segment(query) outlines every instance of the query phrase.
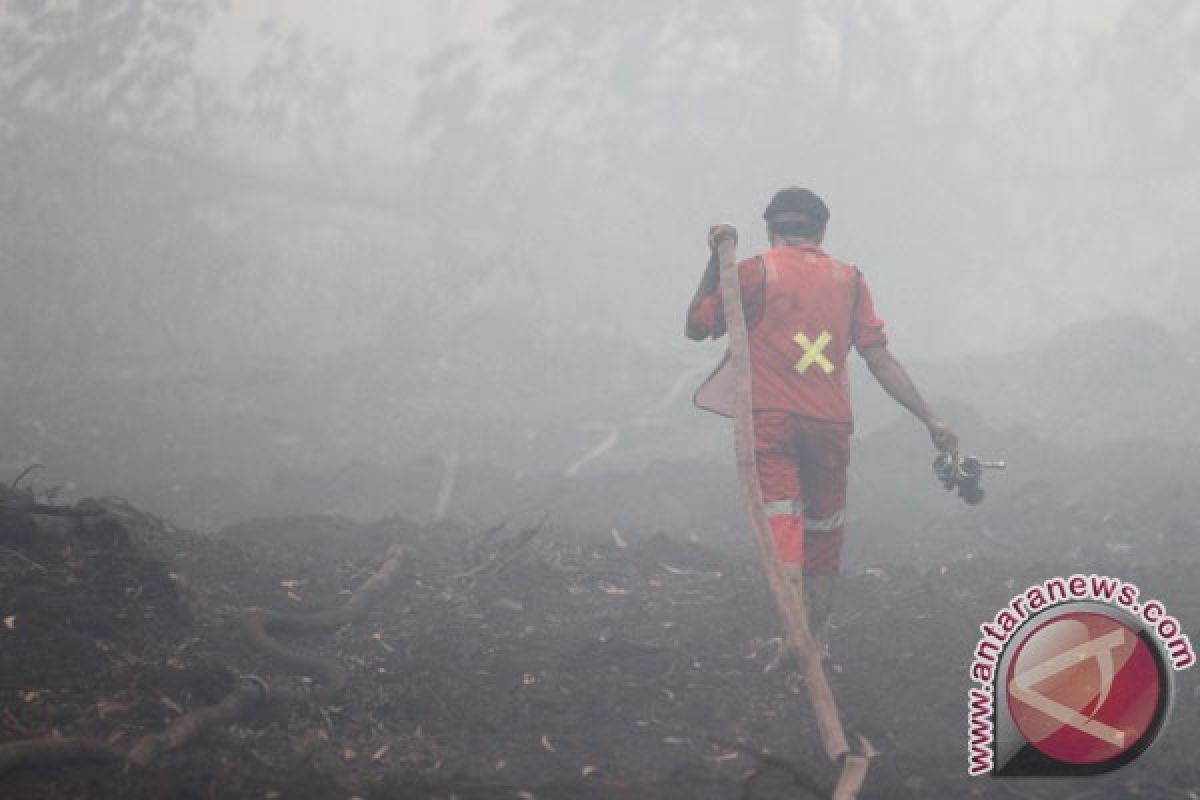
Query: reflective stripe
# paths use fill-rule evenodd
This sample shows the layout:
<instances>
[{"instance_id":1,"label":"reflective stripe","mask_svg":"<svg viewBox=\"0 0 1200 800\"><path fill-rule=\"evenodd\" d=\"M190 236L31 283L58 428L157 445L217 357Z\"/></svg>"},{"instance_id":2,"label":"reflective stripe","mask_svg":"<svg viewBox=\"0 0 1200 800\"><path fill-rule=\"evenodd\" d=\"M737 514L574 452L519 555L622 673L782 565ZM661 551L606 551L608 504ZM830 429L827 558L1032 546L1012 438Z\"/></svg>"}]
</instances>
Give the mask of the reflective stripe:
<instances>
[{"instance_id":1,"label":"reflective stripe","mask_svg":"<svg viewBox=\"0 0 1200 800\"><path fill-rule=\"evenodd\" d=\"M764 509L766 516L770 517L781 516L802 516L804 507L803 500L784 499L764 503Z\"/></svg>"},{"instance_id":2,"label":"reflective stripe","mask_svg":"<svg viewBox=\"0 0 1200 800\"><path fill-rule=\"evenodd\" d=\"M808 518L806 516L805 523L806 530L812 532L828 532L833 531L841 527L845 524L845 508L826 518L822 519Z\"/></svg>"},{"instance_id":3,"label":"reflective stripe","mask_svg":"<svg viewBox=\"0 0 1200 800\"><path fill-rule=\"evenodd\" d=\"M794 342L804 349L804 355L793 367L799 374L804 374L808 368L815 363L828 374L832 374L836 368L823 353L824 348L832 341L832 335L826 330L820 333L815 341L810 341L804 332L797 332L793 338Z\"/></svg>"}]
</instances>

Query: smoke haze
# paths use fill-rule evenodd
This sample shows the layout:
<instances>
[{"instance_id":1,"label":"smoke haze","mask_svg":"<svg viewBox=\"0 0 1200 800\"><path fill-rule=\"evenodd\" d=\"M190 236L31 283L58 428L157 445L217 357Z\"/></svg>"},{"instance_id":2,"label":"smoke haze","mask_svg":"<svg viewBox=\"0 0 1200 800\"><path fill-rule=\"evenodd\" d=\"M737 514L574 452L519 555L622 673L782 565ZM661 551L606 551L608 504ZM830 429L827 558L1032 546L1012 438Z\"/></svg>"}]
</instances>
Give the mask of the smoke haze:
<instances>
[{"instance_id":1,"label":"smoke haze","mask_svg":"<svg viewBox=\"0 0 1200 800\"><path fill-rule=\"evenodd\" d=\"M0 356L4 465L48 460L93 491L155 480L169 489L203 476L267 480L285 470L331 469L360 460L383 465L452 453L532 472L637 467L657 458L727 458L724 426L688 410L687 396L724 345L695 346L681 337L683 312L707 256L703 234L715 220L739 225L744 253L765 245L760 213L773 190L791 184L813 187L833 208L827 249L865 270L897 351L930 391L986 417L1038 429L1050 405L1089 398L1123 372L1101 353L1092 371L1038 372L1082 332L1136 362L1159 357L1194 368L1183 346L1197 331L1195 198L1200 195L1197 150L1197 6L1170 2L1039 3L675 3L496 2L219 3L6 3L1 18ZM898 412L860 379L860 431L886 425ZM984 395L962 375L996 375L1020 378Z\"/></svg>"}]
</instances>

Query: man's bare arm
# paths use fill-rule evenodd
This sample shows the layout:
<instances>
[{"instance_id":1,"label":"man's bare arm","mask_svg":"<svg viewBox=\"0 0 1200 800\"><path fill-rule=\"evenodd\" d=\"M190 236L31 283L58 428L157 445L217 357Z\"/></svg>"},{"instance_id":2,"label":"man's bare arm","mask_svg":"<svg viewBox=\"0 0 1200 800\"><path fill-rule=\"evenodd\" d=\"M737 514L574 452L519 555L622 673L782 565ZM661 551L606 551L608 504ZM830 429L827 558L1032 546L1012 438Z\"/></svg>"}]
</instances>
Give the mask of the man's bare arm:
<instances>
[{"instance_id":1,"label":"man's bare arm","mask_svg":"<svg viewBox=\"0 0 1200 800\"><path fill-rule=\"evenodd\" d=\"M714 250L696 291L688 307L685 331L687 338L698 341L707 337L710 332L693 324L693 313L696 307L703 298L712 294L719 287L720 277L719 262Z\"/></svg>"},{"instance_id":2,"label":"man's bare arm","mask_svg":"<svg viewBox=\"0 0 1200 800\"><path fill-rule=\"evenodd\" d=\"M958 440L956 435L928 405L918 390L905 369L890 352L884 344L863 348L862 354L873 376L890 396L925 424L935 447L942 452L957 452Z\"/></svg>"},{"instance_id":3,"label":"man's bare arm","mask_svg":"<svg viewBox=\"0 0 1200 800\"><path fill-rule=\"evenodd\" d=\"M693 311L703 298L716 292L720 284L720 263L717 251L720 241L731 238L736 245L738 238L736 228L729 223L719 223L710 227L707 238L710 251L710 258L704 274L688 309L688 316L685 328L685 334L689 339L702 340L713 332L693 324Z\"/></svg>"}]
</instances>

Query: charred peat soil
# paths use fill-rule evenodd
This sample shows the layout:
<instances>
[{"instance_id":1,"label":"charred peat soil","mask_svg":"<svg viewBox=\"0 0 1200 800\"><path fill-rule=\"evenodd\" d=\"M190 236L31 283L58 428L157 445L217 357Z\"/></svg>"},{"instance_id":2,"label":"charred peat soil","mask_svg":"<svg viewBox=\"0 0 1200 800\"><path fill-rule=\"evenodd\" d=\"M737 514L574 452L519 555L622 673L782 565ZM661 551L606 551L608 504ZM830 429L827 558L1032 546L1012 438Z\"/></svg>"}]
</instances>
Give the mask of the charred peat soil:
<instances>
[{"instance_id":1,"label":"charred peat soil","mask_svg":"<svg viewBox=\"0 0 1200 800\"><path fill-rule=\"evenodd\" d=\"M281 663L250 643L240 621L249 607L299 612L337 607L377 570L390 546L404 546L398 579L361 617L328 632L279 636L298 649L335 661L347 672L347 686L330 700L273 701L139 767L117 761L75 761L0 770L0 795L11 800L54 798L790 798L827 796L836 774L822 754L805 689L787 661L773 670L778 625L761 570L749 548L697 544L683 532L575 531L525 513L490 528L452 523L418 524L397 517L366 524L335 516L269 518L240 523L211 536L193 533L116 502L107 526L0 514L0 744L57 735L102 740L120 752L194 709L218 703L244 674L273 687L318 688L319 678ZM973 551L939 549L947 530L906 531L903 547L927 551L914 560L850 566L839 588L829 669L847 729L865 734L883 754L873 762L863 798L1038 797L1200 798L1200 768L1193 757L1200 689L1191 671L1177 674L1172 715L1155 746L1135 763L1107 777L1075 782L1004 782L966 778L966 668L983 623L1013 594L1052 575L1094 570L1141 583L1193 632L1200 630L1200 594L1195 587L1200 544L1190 530L1131 555L1094 531L1113 519L1082 520L1090 508L1040 507L1032 488L1010 527L1029 548L1016 555L979 522Z\"/></svg>"}]
</instances>

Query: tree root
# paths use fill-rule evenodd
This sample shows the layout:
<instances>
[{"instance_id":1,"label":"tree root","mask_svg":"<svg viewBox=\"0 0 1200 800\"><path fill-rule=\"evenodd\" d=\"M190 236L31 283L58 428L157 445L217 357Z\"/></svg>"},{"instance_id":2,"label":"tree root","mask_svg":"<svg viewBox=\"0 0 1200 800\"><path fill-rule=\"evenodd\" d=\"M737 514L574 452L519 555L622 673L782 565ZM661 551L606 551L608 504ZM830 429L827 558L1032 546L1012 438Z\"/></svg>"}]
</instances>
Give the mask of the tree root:
<instances>
[{"instance_id":1,"label":"tree root","mask_svg":"<svg viewBox=\"0 0 1200 800\"><path fill-rule=\"evenodd\" d=\"M121 760L122 756L116 749L102 741L90 739L70 738L44 738L18 741L0 744L0 776L12 769L23 766L34 766L74 761L104 761Z\"/></svg>"},{"instance_id":2,"label":"tree root","mask_svg":"<svg viewBox=\"0 0 1200 800\"><path fill-rule=\"evenodd\" d=\"M361 617L391 584L397 573L404 554L402 547L392 546L379 570L360 586L342 606L325 611L287 614L259 609L252 610L243 618L243 627L251 641L258 649L294 671L319 677L322 685L316 698L325 702L344 688L348 677L341 665L331 659L300 652L281 643L272 637L271 632L288 632L293 633L333 629L352 622ZM271 690L275 697L282 693L278 690Z\"/></svg>"},{"instance_id":3,"label":"tree root","mask_svg":"<svg viewBox=\"0 0 1200 800\"><path fill-rule=\"evenodd\" d=\"M268 685L260 679L244 676L239 681L239 685L218 704L190 712L177 719L162 732L143 736L125 756L129 761L139 766L146 766L161 753L176 749L190 742L212 727L233 722L247 715L268 697Z\"/></svg>"},{"instance_id":4,"label":"tree root","mask_svg":"<svg viewBox=\"0 0 1200 800\"><path fill-rule=\"evenodd\" d=\"M308 697L304 693L271 688L263 679L253 676L241 676L237 685L220 703L192 711L178 718L163 731L143 736L126 753L100 740L73 738L31 739L0 744L0 777L14 768L85 760L96 761L123 761L145 767L162 754L188 744L210 729L245 717L269 700L294 700ZM330 660L297 652L272 639L267 630L288 631L328 630L355 621L365 613L394 581L404 554L402 547L392 546L379 570L361 585L341 607L307 614L282 614L260 610L250 611L243 621L253 643L264 652L290 667L319 675L324 683L317 698L328 698L344 687L347 675L341 666Z\"/></svg>"}]
</instances>

